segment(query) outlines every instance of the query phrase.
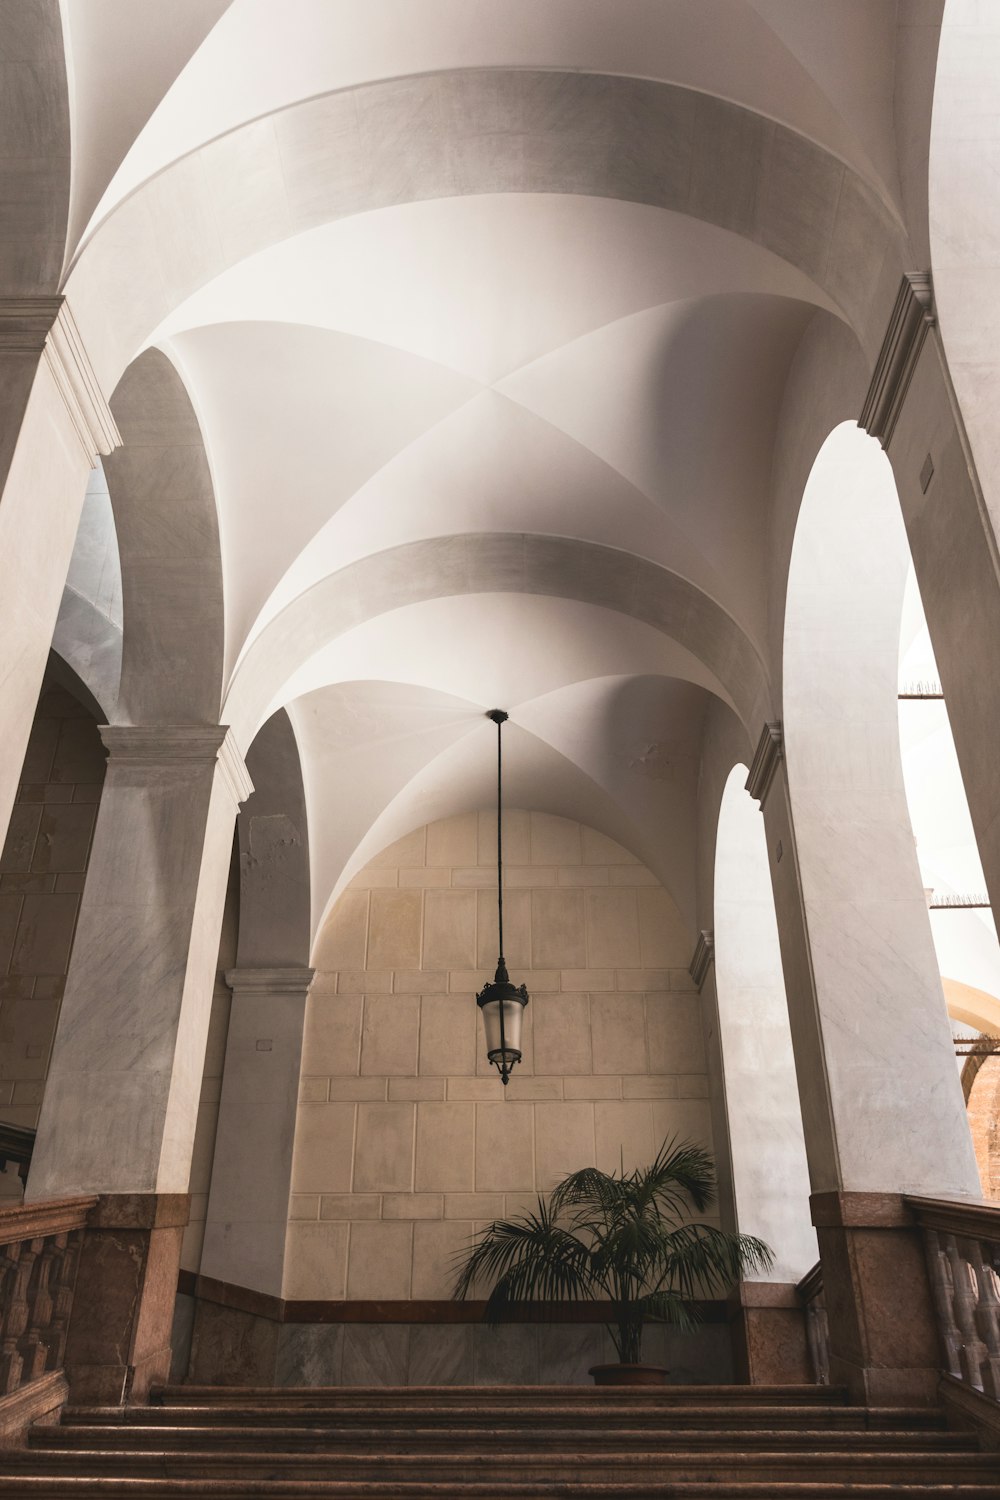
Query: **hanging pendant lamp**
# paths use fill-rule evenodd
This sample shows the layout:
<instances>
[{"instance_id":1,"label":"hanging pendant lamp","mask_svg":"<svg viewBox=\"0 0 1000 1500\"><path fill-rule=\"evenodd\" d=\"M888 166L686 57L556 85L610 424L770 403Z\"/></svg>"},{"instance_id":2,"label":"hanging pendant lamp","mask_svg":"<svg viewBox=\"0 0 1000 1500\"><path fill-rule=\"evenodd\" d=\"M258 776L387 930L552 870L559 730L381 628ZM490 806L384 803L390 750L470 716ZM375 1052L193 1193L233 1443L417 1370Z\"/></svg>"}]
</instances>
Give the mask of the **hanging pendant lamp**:
<instances>
[{"instance_id":1,"label":"hanging pendant lamp","mask_svg":"<svg viewBox=\"0 0 1000 1500\"><path fill-rule=\"evenodd\" d=\"M521 1059L521 1034L524 1009L530 1000L525 985L515 987L510 981L503 953L502 797L502 725L508 718L508 713L495 708L485 715L497 724L497 841L499 957L494 981L486 985L476 998L483 1017L488 1059L497 1069L506 1088L512 1069Z\"/></svg>"}]
</instances>

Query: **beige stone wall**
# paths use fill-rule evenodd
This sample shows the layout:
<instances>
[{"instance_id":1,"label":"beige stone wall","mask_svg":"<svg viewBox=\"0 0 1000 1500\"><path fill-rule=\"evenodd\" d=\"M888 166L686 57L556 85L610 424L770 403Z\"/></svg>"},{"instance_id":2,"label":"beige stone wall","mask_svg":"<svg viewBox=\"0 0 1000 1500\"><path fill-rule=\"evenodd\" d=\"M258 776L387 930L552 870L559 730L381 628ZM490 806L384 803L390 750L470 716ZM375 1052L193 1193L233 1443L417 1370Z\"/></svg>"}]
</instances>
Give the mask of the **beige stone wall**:
<instances>
[{"instance_id":1,"label":"beige stone wall","mask_svg":"<svg viewBox=\"0 0 1000 1500\"><path fill-rule=\"evenodd\" d=\"M650 872L621 847L588 827L546 814L505 813L505 949L513 980L529 987L522 1061L506 1091L486 1062L475 995L496 965L495 816L470 814L423 827L381 853L343 893L319 937L307 1015L284 1292L289 1299L437 1299L450 1295L453 1258L481 1223L523 1209L567 1171L595 1162L606 1170L648 1162L666 1136L677 1135L712 1146L700 1005L687 971L691 946L672 901Z\"/></svg>"}]
</instances>

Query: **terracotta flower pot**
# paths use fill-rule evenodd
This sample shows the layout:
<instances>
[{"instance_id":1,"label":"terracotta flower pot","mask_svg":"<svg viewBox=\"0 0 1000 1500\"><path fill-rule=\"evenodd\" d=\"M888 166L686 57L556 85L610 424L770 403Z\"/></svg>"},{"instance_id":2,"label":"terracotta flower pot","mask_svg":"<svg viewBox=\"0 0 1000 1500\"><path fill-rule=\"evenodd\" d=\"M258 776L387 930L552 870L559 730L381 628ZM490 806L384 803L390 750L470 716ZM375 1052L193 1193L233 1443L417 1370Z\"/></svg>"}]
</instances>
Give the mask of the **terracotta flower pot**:
<instances>
[{"instance_id":1,"label":"terracotta flower pot","mask_svg":"<svg viewBox=\"0 0 1000 1500\"><path fill-rule=\"evenodd\" d=\"M615 1363L595 1365L588 1372L593 1378L595 1385L619 1386L624 1385L662 1385L667 1383L668 1370L663 1367L639 1363Z\"/></svg>"}]
</instances>

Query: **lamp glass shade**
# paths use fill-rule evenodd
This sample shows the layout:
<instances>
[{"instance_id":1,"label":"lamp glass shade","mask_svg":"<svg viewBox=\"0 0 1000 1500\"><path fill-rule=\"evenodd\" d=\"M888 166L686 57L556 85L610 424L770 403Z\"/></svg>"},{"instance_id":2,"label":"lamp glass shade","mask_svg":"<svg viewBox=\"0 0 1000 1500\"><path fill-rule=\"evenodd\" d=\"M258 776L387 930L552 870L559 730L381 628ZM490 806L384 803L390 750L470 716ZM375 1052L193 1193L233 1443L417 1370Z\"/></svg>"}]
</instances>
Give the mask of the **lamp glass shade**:
<instances>
[{"instance_id":1,"label":"lamp glass shade","mask_svg":"<svg viewBox=\"0 0 1000 1500\"><path fill-rule=\"evenodd\" d=\"M486 1040L487 1053L491 1061L505 1061L509 1067L521 1059L521 1040L522 1022L525 1002L520 998L487 999L481 1006ZM504 1056L501 1060L501 1035L500 1020L501 1006L503 1006Z\"/></svg>"}]
</instances>

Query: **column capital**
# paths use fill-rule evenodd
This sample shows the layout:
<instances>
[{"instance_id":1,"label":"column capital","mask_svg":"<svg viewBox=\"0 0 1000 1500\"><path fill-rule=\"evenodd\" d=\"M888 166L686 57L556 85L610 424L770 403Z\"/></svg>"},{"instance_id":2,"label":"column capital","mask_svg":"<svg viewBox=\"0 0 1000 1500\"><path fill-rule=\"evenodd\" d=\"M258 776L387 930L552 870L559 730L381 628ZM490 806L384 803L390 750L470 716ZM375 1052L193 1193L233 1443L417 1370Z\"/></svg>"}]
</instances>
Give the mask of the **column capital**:
<instances>
[{"instance_id":1,"label":"column capital","mask_svg":"<svg viewBox=\"0 0 1000 1500\"><path fill-rule=\"evenodd\" d=\"M0 298L0 353L28 354L44 359L51 373L88 462L93 465L98 454L108 454L121 445L122 439L65 296Z\"/></svg>"},{"instance_id":2,"label":"column capital","mask_svg":"<svg viewBox=\"0 0 1000 1500\"><path fill-rule=\"evenodd\" d=\"M714 961L714 930L702 930L699 935L689 967L689 973L697 988L700 992L707 977L709 969Z\"/></svg>"},{"instance_id":3,"label":"column capital","mask_svg":"<svg viewBox=\"0 0 1000 1500\"><path fill-rule=\"evenodd\" d=\"M764 724L744 788L758 801L762 811L777 767L784 757L783 742L783 730L780 721L772 721Z\"/></svg>"},{"instance_id":4,"label":"column capital","mask_svg":"<svg viewBox=\"0 0 1000 1500\"><path fill-rule=\"evenodd\" d=\"M237 994L252 996L273 996L277 998L285 996L304 996L308 990L316 971L306 966L256 967L237 967L227 971L225 977L227 985Z\"/></svg>"},{"instance_id":5,"label":"column capital","mask_svg":"<svg viewBox=\"0 0 1000 1500\"><path fill-rule=\"evenodd\" d=\"M185 766L217 763L236 804L245 802L253 790L253 785L231 729L227 725L100 725L100 733L111 762L118 766Z\"/></svg>"},{"instance_id":6,"label":"column capital","mask_svg":"<svg viewBox=\"0 0 1000 1500\"><path fill-rule=\"evenodd\" d=\"M935 324L931 275L926 272L903 275L871 381L858 421L859 425L878 440L884 449L888 448L927 333Z\"/></svg>"}]
</instances>

